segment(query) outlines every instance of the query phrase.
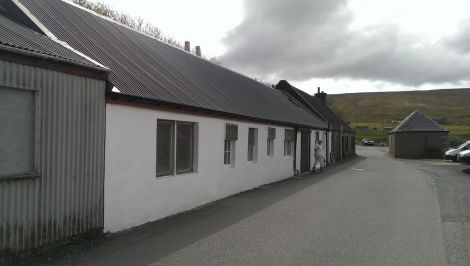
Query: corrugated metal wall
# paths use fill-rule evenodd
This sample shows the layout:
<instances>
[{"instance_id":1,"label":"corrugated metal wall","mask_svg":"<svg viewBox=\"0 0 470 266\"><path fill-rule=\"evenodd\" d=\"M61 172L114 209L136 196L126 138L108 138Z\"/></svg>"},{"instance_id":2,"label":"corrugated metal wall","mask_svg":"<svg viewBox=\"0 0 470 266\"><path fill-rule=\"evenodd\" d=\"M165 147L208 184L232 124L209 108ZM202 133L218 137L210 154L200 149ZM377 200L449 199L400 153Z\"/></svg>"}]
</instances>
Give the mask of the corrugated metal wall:
<instances>
[{"instance_id":1,"label":"corrugated metal wall","mask_svg":"<svg viewBox=\"0 0 470 266\"><path fill-rule=\"evenodd\" d=\"M36 166L40 176L27 179L0 179L0 250L10 250L17 251L35 247L94 229L103 228L104 143L105 139L105 82L101 81L62 73L45 69L0 61L0 86L33 90L37 90Z\"/></svg>"}]
</instances>

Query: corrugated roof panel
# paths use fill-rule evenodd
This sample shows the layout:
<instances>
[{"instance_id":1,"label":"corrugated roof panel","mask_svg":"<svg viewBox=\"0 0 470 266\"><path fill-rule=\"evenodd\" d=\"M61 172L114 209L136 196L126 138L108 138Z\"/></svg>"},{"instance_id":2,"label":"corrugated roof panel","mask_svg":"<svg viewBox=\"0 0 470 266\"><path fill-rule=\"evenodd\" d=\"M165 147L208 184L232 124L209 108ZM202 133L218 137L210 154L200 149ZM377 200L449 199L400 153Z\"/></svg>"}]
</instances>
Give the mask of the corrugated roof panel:
<instances>
[{"instance_id":1,"label":"corrugated roof panel","mask_svg":"<svg viewBox=\"0 0 470 266\"><path fill-rule=\"evenodd\" d=\"M34 55L39 55L68 62L74 64L78 64L88 66L94 68L101 68L97 65L69 49L56 42L48 37L31 30L10 20L0 14L0 47L18 49Z\"/></svg>"},{"instance_id":2,"label":"corrugated roof panel","mask_svg":"<svg viewBox=\"0 0 470 266\"><path fill-rule=\"evenodd\" d=\"M304 108L294 104L281 92L268 87L251 79L152 38L66 2L54 0L21 0L20 2L46 27L57 37L91 58L110 68L109 80L124 94L211 110L260 119L320 128L326 127L325 123Z\"/></svg>"},{"instance_id":3,"label":"corrugated roof panel","mask_svg":"<svg viewBox=\"0 0 470 266\"><path fill-rule=\"evenodd\" d=\"M390 132L404 132L415 131L419 132L423 131L438 132L445 132L450 130L443 127L431 119L426 116L420 111L416 110L408 116L394 129Z\"/></svg>"},{"instance_id":4,"label":"corrugated roof panel","mask_svg":"<svg viewBox=\"0 0 470 266\"><path fill-rule=\"evenodd\" d=\"M299 101L303 100L305 104L310 105L310 107L322 116L322 117L330 122L330 125L333 130L341 130L341 126L343 129L343 131L352 133L355 131L350 128L348 124L343 121L336 113L327 106L327 104L318 99L314 96L310 95L307 93L293 86L285 80L281 80L275 87L279 90L285 91L288 93L297 94L292 96L296 97L300 97Z\"/></svg>"},{"instance_id":5,"label":"corrugated roof panel","mask_svg":"<svg viewBox=\"0 0 470 266\"><path fill-rule=\"evenodd\" d=\"M298 89L297 90L301 96L305 98L307 102L308 102L321 113L324 117L330 121L332 128L336 130L340 130L342 125L344 131L349 132L353 132L355 131L351 128L350 128L348 124L341 119L334 111L329 108L327 104L318 99L314 96L308 94Z\"/></svg>"}]
</instances>

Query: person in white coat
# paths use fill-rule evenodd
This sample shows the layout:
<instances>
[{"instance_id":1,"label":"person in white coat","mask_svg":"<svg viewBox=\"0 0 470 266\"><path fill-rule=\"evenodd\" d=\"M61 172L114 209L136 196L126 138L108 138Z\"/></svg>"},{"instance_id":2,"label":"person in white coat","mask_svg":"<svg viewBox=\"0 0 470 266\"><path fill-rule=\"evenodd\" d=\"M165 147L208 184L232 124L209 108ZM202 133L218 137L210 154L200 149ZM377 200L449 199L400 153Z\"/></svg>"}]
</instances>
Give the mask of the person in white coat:
<instances>
[{"instance_id":1,"label":"person in white coat","mask_svg":"<svg viewBox=\"0 0 470 266\"><path fill-rule=\"evenodd\" d=\"M325 158L323 157L322 146L322 140L318 140L314 147L314 156L315 160L314 162L312 171L316 171L317 166L320 165L320 170L323 171L324 171L325 165Z\"/></svg>"}]
</instances>

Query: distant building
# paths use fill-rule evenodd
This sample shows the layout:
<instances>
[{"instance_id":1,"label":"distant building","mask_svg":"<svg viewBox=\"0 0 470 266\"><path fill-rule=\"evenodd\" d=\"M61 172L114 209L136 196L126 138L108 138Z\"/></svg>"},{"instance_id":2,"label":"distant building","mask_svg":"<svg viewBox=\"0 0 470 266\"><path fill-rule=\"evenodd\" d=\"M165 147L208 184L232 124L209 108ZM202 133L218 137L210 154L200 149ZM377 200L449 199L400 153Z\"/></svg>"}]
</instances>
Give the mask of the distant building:
<instances>
[{"instance_id":1,"label":"distant building","mask_svg":"<svg viewBox=\"0 0 470 266\"><path fill-rule=\"evenodd\" d=\"M327 146L323 147L328 155L327 160L328 163L334 160L339 161L355 155L355 131L332 110L327 106L326 101L327 93L322 92L318 88L318 92L313 96L306 93L298 89L291 85L285 80L281 80L275 87L277 89L285 92L301 103L306 108L323 119L328 123L328 129L326 133L328 136L329 141L323 144ZM317 135L315 139L319 139Z\"/></svg>"},{"instance_id":2,"label":"distant building","mask_svg":"<svg viewBox=\"0 0 470 266\"><path fill-rule=\"evenodd\" d=\"M390 149L389 151L393 156L403 158L441 158L445 149L448 148L448 136L449 130L443 127L421 112L417 110L404 119L398 126L389 133L389 141Z\"/></svg>"}]
</instances>

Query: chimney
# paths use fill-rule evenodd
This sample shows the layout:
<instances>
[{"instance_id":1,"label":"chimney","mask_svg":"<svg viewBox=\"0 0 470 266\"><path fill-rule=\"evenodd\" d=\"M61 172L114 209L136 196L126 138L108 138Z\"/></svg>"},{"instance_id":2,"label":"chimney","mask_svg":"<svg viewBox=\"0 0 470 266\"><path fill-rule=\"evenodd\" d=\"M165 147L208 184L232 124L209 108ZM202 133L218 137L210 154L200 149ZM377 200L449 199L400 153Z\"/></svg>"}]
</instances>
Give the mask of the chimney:
<instances>
[{"instance_id":1,"label":"chimney","mask_svg":"<svg viewBox=\"0 0 470 266\"><path fill-rule=\"evenodd\" d=\"M185 51L190 52L190 42L189 41L185 41L184 48Z\"/></svg>"},{"instance_id":2,"label":"chimney","mask_svg":"<svg viewBox=\"0 0 470 266\"><path fill-rule=\"evenodd\" d=\"M315 97L320 100L326 104L326 99L327 93L323 92L325 91L320 91L320 87L318 87L317 91L319 91L315 94L314 95Z\"/></svg>"},{"instance_id":3,"label":"chimney","mask_svg":"<svg viewBox=\"0 0 470 266\"><path fill-rule=\"evenodd\" d=\"M200 57L201 55L201 47L199 46L194 47L196 48L196 55Z\"/></svg>"}]
</instances>

